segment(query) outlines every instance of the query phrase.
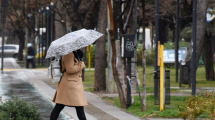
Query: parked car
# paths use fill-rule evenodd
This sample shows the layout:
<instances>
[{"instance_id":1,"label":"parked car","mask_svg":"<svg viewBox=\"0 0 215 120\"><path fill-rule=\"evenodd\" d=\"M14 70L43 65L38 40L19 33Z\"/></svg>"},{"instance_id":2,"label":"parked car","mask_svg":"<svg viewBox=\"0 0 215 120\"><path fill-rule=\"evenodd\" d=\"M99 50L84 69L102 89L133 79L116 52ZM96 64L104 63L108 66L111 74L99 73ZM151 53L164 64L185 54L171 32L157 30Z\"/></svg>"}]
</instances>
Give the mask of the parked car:
<instances>
[{"instance_id":1,"label":"parked car","mask_svg":"<svg viewBox=\"0 0 215 120\"><path fill-rule=\"evenodd\" d=\"M18 57L19 45L13 44L5 44L4 47L4 57L10 57L17 58ZM2 57L2 45L0 45L0 57Z\"/></svg>"}]
</instances>

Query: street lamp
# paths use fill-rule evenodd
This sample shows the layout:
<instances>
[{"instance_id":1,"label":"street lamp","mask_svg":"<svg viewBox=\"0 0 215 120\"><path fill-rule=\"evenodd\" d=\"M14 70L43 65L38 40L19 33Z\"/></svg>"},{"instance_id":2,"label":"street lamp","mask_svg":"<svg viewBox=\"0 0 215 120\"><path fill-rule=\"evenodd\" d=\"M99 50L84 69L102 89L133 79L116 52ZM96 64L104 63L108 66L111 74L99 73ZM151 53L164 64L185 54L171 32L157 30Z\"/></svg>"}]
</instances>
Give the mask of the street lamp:
<instances>
[{"instance_id":1,"label":"street lamp","mask_svg":"<svg viewBox=\"0 0 215 120\"><path fill-rule=\"evenodd\" d=\"M50 9L51 7L50 12L51 12L50 21L51 22L50 25L50 43L53 41L54 37L54 4L52 1L50 4ZM50 61L51 63L51 58Z\"/></svg>"},{"instance_id":2,"label":"street lamp","mask_svg":"<svg viewBox=\"0 0 215 120\"><path fill-rule=\"evenodd\" d=\"M47 5L46 10L46 55L47 53L49 42L49 8ZM46 65L48 68L48 59L46 59Z\"/></svg>"},{"instance_id":3,"label":"street lamp","mask_svg":"<svg viewBox=\"0 0 215 120\"><path fill-rule=\"evenodd\" d=\"M30 13L28 13L28 16L30 24L31 24L31 22L32 14ZM31 42L30 41L30 38L28 38L27 43ZM29 29L29 28L28 27L28 29Z\"/></svg>"},{"instance_id":4,"label":"street lamp","mask_svg":"<svg viewBox=\"0 0 215 120\"><path fill-rule=\"evenodd\" d=\"M41 13L41 9L38 10L39 14L39 27L38 31L39 35L38 33L39 39L38 45L39 49L39 53L38 56L39 54L38 58L38 62L40 65L40 43L41 39L40 34L41 31L40 26L40 19Z\"/></svg>"},{"instance_id":5,"label":"street lamp","mask_svg":"<svg viewBox=\"0 0 215 120\"><path fill-rule=\"evenodd\" d=\"M50 4L52 10L54 7L54 3L52 2Z\"/></svg>"},{"instance_id":6,"label":"street lamp","mask_svg":"<svg viewBox=\"0 0 215 120\"><path fill-rule=\"evenodd\" d=\"M41 59L42 63L42 67L43 65L43 31L44 33L43 29L43 25L44 27L43 22L43 15L44 9L45 8L41 7L42 19L42 41L41 39L42 47L42 57Z\"/></svg>"},{"instance_id":7,"label":"street lamp","mask_svg":"<svg viewBox=\"0 0 215 120\"><path fill-rule=\"evenodd\" d=\"M192 23L192 29L193 33L192 31L193 46L192 61L191 59L192 63L192 71L191 69L192 75L192 95L194 96L196 93L196 32L197 16L197 8L196 10L197 6L197 0L193 0L193 7L192 16L193 14Z\"/></svg>"},{"instance_id":8,"label":"street lamp","mask_svg":"<svg viewBox=\"0 0 215 120\"><path fill-rule=\"evenodd\" d=\"M51 26L50 30L51 28L50 35L50 42L54 41L53 40L54 34L54 28L53 30L54 26L54 3L52 2L50 3L51 11L51 21L50 28Z\"/></svg>"}]
</instances>

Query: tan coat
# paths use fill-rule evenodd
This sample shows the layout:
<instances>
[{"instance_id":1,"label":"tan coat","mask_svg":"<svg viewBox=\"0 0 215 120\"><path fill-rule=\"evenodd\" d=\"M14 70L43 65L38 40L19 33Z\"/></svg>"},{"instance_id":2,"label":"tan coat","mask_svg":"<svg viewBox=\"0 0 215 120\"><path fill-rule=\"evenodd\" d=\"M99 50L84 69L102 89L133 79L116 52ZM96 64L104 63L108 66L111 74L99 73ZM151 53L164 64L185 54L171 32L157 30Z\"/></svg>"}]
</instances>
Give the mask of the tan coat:
<instances>
[{"instance_id":1,"label":"tan coat","mask_svg":"<svg viewBox=\"0 0 215 120\"><path fill-rule=\"evenodd\" d=\"M72 52L62 57L62 71L66 71L63 75L61 80L58 86L57 90L53 99L53 102L66 105L69 106L83 106L87 105L87 101L85 95L82 80L82 69L86 68L84 62L81 62L79 61L75 58L73 53ZM76 61L78 62L73 62Z\"/></svg>"}]
</instances>

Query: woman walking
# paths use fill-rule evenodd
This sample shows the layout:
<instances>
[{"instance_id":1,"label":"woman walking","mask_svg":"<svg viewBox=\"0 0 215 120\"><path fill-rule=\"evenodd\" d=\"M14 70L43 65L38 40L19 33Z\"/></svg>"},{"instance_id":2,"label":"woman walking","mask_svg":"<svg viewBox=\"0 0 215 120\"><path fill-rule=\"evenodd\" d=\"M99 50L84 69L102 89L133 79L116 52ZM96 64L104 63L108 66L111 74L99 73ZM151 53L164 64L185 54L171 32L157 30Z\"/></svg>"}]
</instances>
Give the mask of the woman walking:
<instances>
[{"instance_id":1,"label":"woman walking","mask_svg":"<svg viewBox=\"0 0 215 120\"><path fill-rule=\"evenodd\" d=\"M85 67L84 61L83 63L81 60L82 56L83 58L83 52L80 50L76 50L78 51L75 51L63 56L62 59L61 63L62 67L61 71L63 72L63 76L62 76L61 80L58 85L57 90L53 99L53 103L54 101L56 104L51 114L50 120L57 120L58 117L60 113L65 106L74 107L75 107L79 120L86 120L86 118L84 110L84 106L88 105L87 104L87 101L85 95L82 80L82 71Z\"/></svg>"}]
</instances>

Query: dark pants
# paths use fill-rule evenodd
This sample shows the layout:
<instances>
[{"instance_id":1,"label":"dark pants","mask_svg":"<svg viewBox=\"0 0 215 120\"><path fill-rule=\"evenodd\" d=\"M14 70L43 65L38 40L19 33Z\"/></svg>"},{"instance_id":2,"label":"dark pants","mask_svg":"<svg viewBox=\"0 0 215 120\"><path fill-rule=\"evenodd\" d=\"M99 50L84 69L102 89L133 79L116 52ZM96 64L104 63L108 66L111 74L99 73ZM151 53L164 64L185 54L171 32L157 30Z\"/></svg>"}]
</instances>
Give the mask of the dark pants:
<instances>
[{"instance_id":1,"label":"dark pants","mask_svg":"<svg viewBox=\"0 0 215 120\"><path fill-rule=\"evenodd\" d=\"M35 68L35 65L33 57L32 59L27 59L26 68L29 68L29 64L31 63L33 68Z\"/></svg>"},{"instance_id":2,"label":"dark pants","mask_svg":"<svg viewBox=\"0 0 215 120\"><path fill-rule=\"evenodd\" d=\"M57 120L58 117L60 113L65 106L66 105L61 104L57 104L57 102L53 110L52 111L50 118L50 120ZM84 109L84 107L82 106L75 106L76 112L79 119L80 120L87 120L85 116Z\"/></svg>"}]
</instances>

